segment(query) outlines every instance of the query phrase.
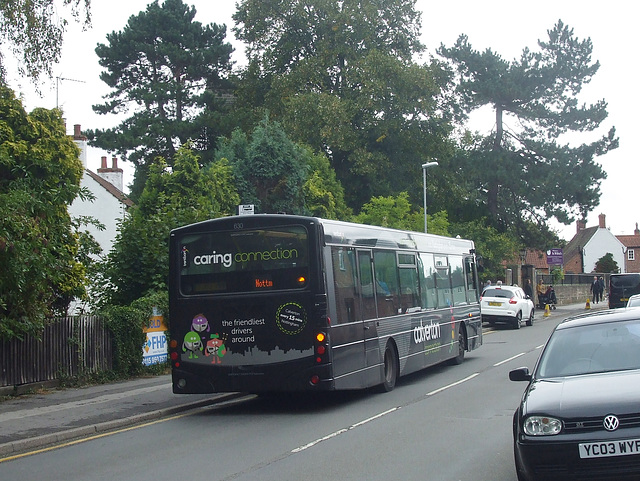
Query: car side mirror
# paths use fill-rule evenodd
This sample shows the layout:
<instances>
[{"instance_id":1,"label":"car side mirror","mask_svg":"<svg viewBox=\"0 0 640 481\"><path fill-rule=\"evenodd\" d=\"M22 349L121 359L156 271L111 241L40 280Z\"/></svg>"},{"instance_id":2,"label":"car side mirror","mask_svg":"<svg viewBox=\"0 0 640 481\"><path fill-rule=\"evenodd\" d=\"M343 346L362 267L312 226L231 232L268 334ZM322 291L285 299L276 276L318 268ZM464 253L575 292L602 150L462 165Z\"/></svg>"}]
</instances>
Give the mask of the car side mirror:
<instances>
[{"instance_id":1,"label":"car side mirror","mask_svg":"<svg viewBox=\"0 0 640 481\"><path fill-rule=\"evenodd\" d=\"M531 381L532 377L528 368L526 367L520 367L509 372L509 379L512 381Z\"/></svg>"}]
</instances>

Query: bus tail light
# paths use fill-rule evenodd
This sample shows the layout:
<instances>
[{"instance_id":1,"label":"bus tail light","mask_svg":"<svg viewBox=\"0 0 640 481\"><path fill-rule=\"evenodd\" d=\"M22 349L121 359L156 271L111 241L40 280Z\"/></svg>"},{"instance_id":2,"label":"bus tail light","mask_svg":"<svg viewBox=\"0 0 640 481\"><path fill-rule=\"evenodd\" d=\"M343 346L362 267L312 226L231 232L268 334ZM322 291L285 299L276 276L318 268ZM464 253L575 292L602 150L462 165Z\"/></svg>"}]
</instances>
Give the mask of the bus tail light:
<instances>
[{"instance_id":1,"label":"bus tail light","mask_svg":"<svg viewBox=\"0 0 640 481\"><path fill-rule=\"evenodd\" d=\"M317 332L315 338L315 360L317 364L325 363L328 362L328 342L327 335L323 332Z\"/></svg>"},{"instance_id":2,"label":"bus tail light","mask_svg":"<svg viewBox=\"0 0 640 481\"><path fill-rule=\"evenodd\" d=\"M317 385L320 381L320 377L317 375L312 375L310 379L310 383L313 385Z\"/></svg>"},{"instance_id":3,"label":"bus tail light","mask_svg":"<svg viewBox=\"0 0 640 481\"><path fill-rule=\"evenodd\" d=\"M177 350L178 348L178 344L177 340L173 339L172 338L169 342L169 357L172 362L173 362L175 367L179 367L180 363L179 354Z\"/></svg>"}]
</instances>

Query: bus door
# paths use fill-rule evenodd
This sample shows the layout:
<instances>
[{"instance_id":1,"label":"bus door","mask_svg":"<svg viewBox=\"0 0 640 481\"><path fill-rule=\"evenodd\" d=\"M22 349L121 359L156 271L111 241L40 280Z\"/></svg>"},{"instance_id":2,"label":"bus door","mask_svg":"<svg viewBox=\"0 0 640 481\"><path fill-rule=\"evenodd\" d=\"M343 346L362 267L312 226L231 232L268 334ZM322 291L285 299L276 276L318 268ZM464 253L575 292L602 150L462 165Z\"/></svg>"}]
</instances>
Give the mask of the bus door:
<instances>
[{"instance_id":1,"label":"bus door","mask_svg":"<svg viewBox=\"0 0 640 481\"><path fill-rule=\"evenodd\" d=\"M366 366L371 366L379 363L380 355L378 342L377 323L378 318L376 297L376 281L374 276L372 260L372 252L369 250L357 250L357 256L358 260L359 286L362 320L364 345Z\"/></svg>"}]
</instances>

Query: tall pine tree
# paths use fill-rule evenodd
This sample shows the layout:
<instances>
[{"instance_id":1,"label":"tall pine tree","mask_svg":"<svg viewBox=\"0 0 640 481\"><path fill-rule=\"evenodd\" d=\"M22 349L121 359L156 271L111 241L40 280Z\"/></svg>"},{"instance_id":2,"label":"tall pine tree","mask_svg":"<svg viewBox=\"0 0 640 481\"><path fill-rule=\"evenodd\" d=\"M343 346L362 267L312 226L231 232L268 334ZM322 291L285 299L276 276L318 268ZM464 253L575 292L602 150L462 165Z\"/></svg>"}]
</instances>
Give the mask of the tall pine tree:
<instances>
[{"instance_id":1,"label":"tall pine tree","mask_svg":"<svg viewBox=\"0 0 640 481\"><path fill-rule=\"evenodd\" d=\"M136 165L136 188L132 194L140 193L146 177L147 165L157 156L163 157L171 165L178 148L190 139L206 160L218 136L223 134L211 120L211 110L224 109L227 105L222 95L229 86L228 78L231 68L232 45L225 43L226 27L214 24L204 25L194 20L197 10L184 4L182 0L166 0L162 5L156 0L143 12L130 18L122 31L107 35L108 44L99 44L96 49L100 64L105 70L100 77L112 90L106 97L106 103L92 107L97 112L103 114L119 114L131 111L131 115L114 128L87 133L95 145L109 151L115 151Z\"/></svg>"},{"instance_id":2,"label":"tall pine tree","mask_svg":"<svg viewBox=\"0 0 640 481\"><path fill-rule=\"evenodd\" d=\"M532 237L531 223L544 226L550 217L567 224L577 215L583 216L598 204L600 182L607 176L595 159L618 147L618 141L613 128L599 138L577 145L568 140L582 139L585 135L569 138L563 134L594 132L607 117L607 104L603 99L591 105L579 104L578 95L599 69L599 63L591 59L593 47L590 39L580 40L574 36L573 30L560 21L548 33L548 41L538 41L539 51L524 49L519 60L508 62L490 49L482 52L473 49L467 37L461 35L453 47L440 46L439 53L451 62L459 75L458 90L467 113L487 105L495 112L493 133L477 139L466 156L467 163L461 167L480 193L491 222L502 231L514 225L522 238Z\"/></svg>"}]
</instances>

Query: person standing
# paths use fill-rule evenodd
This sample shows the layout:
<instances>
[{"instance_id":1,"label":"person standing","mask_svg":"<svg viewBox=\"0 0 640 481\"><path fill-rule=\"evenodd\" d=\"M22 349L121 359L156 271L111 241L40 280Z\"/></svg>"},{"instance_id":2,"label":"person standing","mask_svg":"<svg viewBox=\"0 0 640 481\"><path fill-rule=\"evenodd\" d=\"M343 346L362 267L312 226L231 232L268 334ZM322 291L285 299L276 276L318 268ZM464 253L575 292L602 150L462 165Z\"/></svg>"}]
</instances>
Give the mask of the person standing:
<instances>
[{"instance_id":1,"label":"person standing","mask_svg":"<svg viewBox=\"0 0 640 481\"><path fill-rule=\"evenodd\" d=\"M600 276L598 280L599 284L599 287L600 301L604 301L605 299L605 284L604 280L602 276Z\"/></svg>"},{"instance_id":2,"label":"person standing","mask_svg":"<svg viewBox=\"0 0 640 481\"><path fill-rule=\"evenodd\" d=\"M544 310L545 305L545 301L544 296L546 291L546 287L545 287L543 278L540 278L537 284L536 288L536 292L538 299L539 307Z\"/></svg>"},{"instance_id":3,"label":"person standing","mask_svg":"<svg viewBox=\"0 0 640 481\"><path fill-rule=\"evenodd\" d=\"M600 292L600 284L598 279L597 276L594 276L593 280L590 286L590 291L592 295L593 302L596 304L599 302Z\"/></svg>"},{"instance_id":4,"label":"person standing","mask_svg":"<svg viewBox=\"0 0 640 481\"><path fill-rule=\"evenodd\" d=\"M533 290L530 279L526 279L524 289L525 295L526 295L531 299L533 300L534 299Z\"/></svg>"}]
</instances>

